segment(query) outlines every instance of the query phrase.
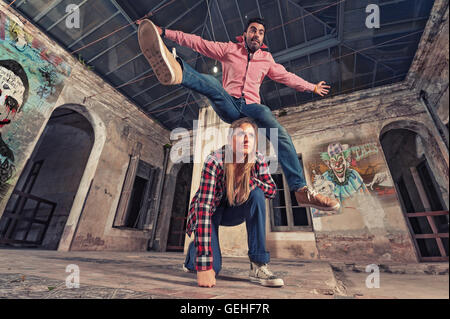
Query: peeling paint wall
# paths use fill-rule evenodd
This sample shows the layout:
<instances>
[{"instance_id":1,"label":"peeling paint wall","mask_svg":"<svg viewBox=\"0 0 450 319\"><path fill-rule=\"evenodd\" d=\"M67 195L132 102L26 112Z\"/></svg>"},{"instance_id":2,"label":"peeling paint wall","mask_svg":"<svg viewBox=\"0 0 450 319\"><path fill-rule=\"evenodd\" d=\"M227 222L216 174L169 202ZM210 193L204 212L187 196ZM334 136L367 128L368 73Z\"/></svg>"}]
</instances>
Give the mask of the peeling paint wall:
<instances>
[{"instance_id":1,"label":"peeling paint wall","mask_svg":"<svg viewBox=\"0 0 450 319\"><path fill-rule=\"evenodd\" d=\"M439 117L444 124L448 124L449 118L449 92L448 94L449 82L449 12L448 1L442 0L436 0L416 55L407 77L406 82L413 88L418 91L423 90L427 93L430 103L436 111Z\"/></svg>"},{"instance_id":2,"label":"peeling paint wall","mask_svg":"<svg viewBox=\"0 0 450 319\"><path fill-rule=\"evenodd\" d=\"M71 68L63 55L52 51L51 46L35 36L33 32L25 29L19 19L12 16L8 16L0 10L0 124L0 143L1 147L0 156L1 165L0 178L0 202L4 199L20 175L17 173L26 160L29 153L30 142L34 141L40 128L45 120L46 114L54 105L63 87L65 80L71 75Z\"/></svg>"},{"instance_id":3,"label":"peeling paint wall","mask_svg":"<svg viewBox=\"0 0 450 319\"><path fill-rule=\"evenodd\" d=\"M93 128L95 140L68 217L58 250L146 250L151 231L112 228L132 150L138 142L143 145L140 159L156 167L163 168L164 151L163 145L169 142L169 132L156 122L147 116L121 94L108 85L99 77L82 65L77 60L11 9L0 3L0 60L13 59L23 65L29 80L29 96L21 111L17 113L12 123L1 128L2 137L14 156L14 173L2 186L3 194L0 204L0 217L18 178L21 174L26 160L31 154L53 111L59 107L72 109L86 118ZM42 64L48 72L53 71L49 76L40 69ZM10 23L15 22L12 32Z\"/></svg>"}]
</instances>

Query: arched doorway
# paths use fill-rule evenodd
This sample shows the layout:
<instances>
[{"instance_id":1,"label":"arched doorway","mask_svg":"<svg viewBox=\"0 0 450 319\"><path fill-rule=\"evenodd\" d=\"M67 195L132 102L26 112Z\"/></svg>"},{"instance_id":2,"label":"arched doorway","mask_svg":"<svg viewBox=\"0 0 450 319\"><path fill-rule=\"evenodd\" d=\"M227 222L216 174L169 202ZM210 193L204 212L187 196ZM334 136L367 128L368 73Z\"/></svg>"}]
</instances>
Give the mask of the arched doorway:
<instances>
[{"instance_id":1,"label":"arched doorway","mask_svg":"<svg viewBox=\"0 0 450 319\"><path fill-rule=\"evenodd\" d=\"M172 208L172 212L170 221L169 232L166 249L168 251L175 251L182 252L184 248L184 244L186 228L186 222L189 204L192 177L193 163L188 163L182 165L177 175L176 184Z\"/></svg>"},{"instance_id":2,"label":"arched doorway","mask_svg":"<svg viewBox=\"0 0 450 319\"><path fill-rule=\"evenodd\" d=\"M393 128L384 131L380 137L380 141L393 179L396 187L398 196L414 241L420 261L448 261L448 241L449 225L448 211L446 211L443 190L436 181L436 177L430 166L430 147L424 138L413 130L400 128Z\"/></svg>"},{"instance_id":3,"label":"arched doorway","mask_svg":"<svg viewBox=\"0 0 450 319\"><path fill-rule=\"evenodd\" d=\"M57 249L69 215L94 143L94 131L89 121L83 116L72 108L60 107L53 112L16 185L0 221L0 244L16 247L38 247L42 249Z\"/></svg>"}]
</instances>

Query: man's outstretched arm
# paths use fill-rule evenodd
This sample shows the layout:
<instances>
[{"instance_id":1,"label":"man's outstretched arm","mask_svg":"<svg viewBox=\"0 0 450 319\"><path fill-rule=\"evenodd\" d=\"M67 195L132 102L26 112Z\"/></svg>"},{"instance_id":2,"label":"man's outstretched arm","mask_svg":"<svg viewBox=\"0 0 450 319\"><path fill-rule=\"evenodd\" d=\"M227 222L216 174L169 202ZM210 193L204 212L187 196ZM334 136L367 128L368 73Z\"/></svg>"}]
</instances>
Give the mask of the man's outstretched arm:
<instances>
[{"instance_id":1,"label":"man's outstretched arm","mask_svg":"<svg viewBox=\"0 0 450 319\"><path fill-rule=\"evenodd\" d=\"M326 81L322 81L316 84L311 83L292 73L287 71L284 66L273 61L273 62L267 74L268 77L275 81L286 85L298 91L308 91L313 92L321 96L328 94L330 86L326 85Z\"/></svg>"},{"instance_id":2,"label":"man's outstretched arm","mask_svg":"<svg viewBox=\"0 0 450 319\"><path fill-rule=\"evenodd\" d=\"M165 36L166 38L175 42L181 46L188 47L201 54L213 59L221 61L228 49L229 43L209 41L204 39L199 36L178 31L166 29L165 32ZM160 36L163 33L162 28L158 26L155 27L158 29ZM137 22L139 25L140 21Z\"/></svg>"}]
</instances>

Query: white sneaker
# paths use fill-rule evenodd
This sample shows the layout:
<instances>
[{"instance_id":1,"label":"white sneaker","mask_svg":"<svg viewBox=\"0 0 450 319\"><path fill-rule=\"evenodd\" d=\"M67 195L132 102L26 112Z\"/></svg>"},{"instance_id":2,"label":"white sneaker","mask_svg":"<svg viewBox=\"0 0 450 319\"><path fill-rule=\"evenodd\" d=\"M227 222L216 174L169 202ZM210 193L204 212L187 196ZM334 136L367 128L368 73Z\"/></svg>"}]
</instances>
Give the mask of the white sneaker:
<instances>
[{"instance_id":1,"label":"white sneaker","mask_svg":"<svg viewBox=\"0 0 450 319\"><path fill-rule=\"evenodd\" d=\"M183 272L188 273L195 273L196 271L188 269L183 262L182 268Z\"/></svg>"},{"instance_id":2,"label":"white sneaker","mask_svg":"<svg viewBox=\"0 0 450 319\"><path fill-rule=\"evenodd\" d=\"M271 287L280 287L284 286L284 282L283 279L279 278L276 276L268 269L267 264L264 264L260 265L256 263L252 262L250 262L250 271L249 276L251 281L260 283L262 286Z\"/></svg>"}]
</instances>

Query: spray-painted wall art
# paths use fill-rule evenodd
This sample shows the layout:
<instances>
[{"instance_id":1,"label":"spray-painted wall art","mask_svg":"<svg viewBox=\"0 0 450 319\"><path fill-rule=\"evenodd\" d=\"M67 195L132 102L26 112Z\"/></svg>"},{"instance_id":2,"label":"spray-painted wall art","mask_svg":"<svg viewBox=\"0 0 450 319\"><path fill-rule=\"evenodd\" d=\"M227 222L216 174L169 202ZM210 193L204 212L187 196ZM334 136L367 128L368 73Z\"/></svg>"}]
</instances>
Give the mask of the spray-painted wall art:
<instances>
[{"instance_id":1,"label":"spray-painted wall art","mask_svg":"<svg viewBox=\"0 0 450 319\"><path fill-rule=\"evenodd\" d=\"M45 114L53 107L64 85L64 80L70 75L71 69L63 59L50 51L36 38L31 34L25 31L20 21L14 21L0 11L0 201L18 177L15 173L17 165L26 160L26 151L30 143L34 141L45 118Z\"/></svg>"},{"instance_id":2,"label":"spray-painted wall art","mask_svg":"<svg viewBox=\"0 0 450 319\"><path fill-rule=\"evenodd\" d=\"M379 203L396 201L395 189L386 164L382 155L382 149L378 142L339 141L319 146L311 153L313 154L306 164L310 174L313 188L320 193L329 197L336 198L341 204L341 209L337 212L324 212L316 209L312 209L312 213L313 217L320 217L340 214L344 213L347 208L358 209L355 204L359 201L351 200L357 197L360 201L372 202L376 198Z\"/></svg>"}]
</instances>

